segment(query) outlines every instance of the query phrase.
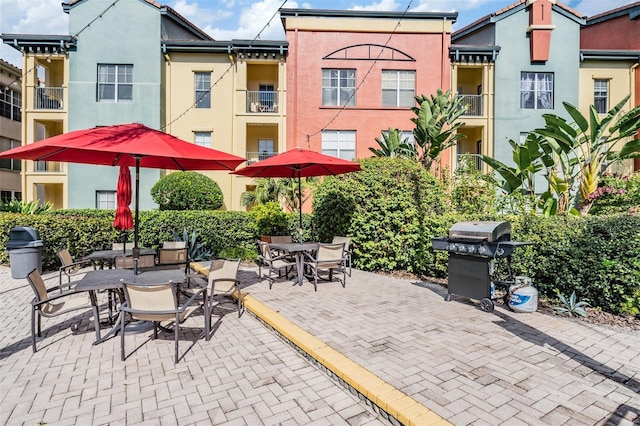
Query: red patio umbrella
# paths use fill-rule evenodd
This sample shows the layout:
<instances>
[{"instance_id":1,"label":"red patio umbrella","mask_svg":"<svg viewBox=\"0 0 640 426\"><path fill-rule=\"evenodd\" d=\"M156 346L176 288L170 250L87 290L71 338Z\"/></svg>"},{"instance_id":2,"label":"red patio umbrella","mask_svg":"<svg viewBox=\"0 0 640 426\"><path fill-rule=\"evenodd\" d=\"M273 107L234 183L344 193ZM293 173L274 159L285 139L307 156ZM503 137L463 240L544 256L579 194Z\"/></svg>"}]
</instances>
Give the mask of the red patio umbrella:
<instances>
[{"instance_id":1,"label":"red patio umbrella","mask_svg":"<svg viewBox=\"0 0 640 426\"><path fill-rule=\"evenodd\" d=\"M249 177L297 178L298 182L299 210L299 224L301 230L302 228L302 205L301 182L301 177L310 177L342 174L361 170L360 164L355 162L346 160L309 150L305 150L297 147L296 148L255 163L241 169L237 170L231 173Z\"/></svg>"},{"instance_id":2,"label":"red patio umbrella","mask_svg":"<svg viewBox=\"0 0 640 426\"><path fill-rule=\"evenodd\" d=\"M234 155L190 143L158 130L152 129L139 123L97 127L69 132L0 153L0 158L13 158L42 161L51 161L116 166L135 166L136 185L134 233L134 258L138 248L139 167L178 170L233 170L246 159Z\"/></svg>"},{"instance_id":3,"label":"red patio umbrella","mask_svg":"<svg viewBox=\"0 0 640 426\"><path fill-rule=\"evenodd\" d=\"M115 213L114 226L117 230L125 231L133 228L134 226L132 213L129 207L132 200L132 188L130 171L128 166L121 165L118 180L116 191L117 208ZM123 242L126 235L123 232ZM123 251L126 251L126 247L123 247Z\"/></svg>"}]
</instances>

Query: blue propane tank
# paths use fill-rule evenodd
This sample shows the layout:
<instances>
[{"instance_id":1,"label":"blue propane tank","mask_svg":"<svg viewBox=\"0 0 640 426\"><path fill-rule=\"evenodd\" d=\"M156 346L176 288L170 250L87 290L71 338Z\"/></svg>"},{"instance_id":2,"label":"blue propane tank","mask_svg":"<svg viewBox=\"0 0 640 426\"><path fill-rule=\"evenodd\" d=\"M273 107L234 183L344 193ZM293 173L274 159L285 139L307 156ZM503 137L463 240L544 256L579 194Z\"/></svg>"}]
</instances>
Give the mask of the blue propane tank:
<instances>
[{"instance_id":1,"label":"blue propane tank","mask_svg":"<svg viewBox=\"0 0 640 426\"><path fill-rule=\"evenodd\" d=\"M509 287L509 303L508 301L509 308L515 312L524 313L534 312L537 310L538 302L538 291L532 286L532 282L530 277L519 276L515 278L515 284Z\"/></svg>"}]
</instances>

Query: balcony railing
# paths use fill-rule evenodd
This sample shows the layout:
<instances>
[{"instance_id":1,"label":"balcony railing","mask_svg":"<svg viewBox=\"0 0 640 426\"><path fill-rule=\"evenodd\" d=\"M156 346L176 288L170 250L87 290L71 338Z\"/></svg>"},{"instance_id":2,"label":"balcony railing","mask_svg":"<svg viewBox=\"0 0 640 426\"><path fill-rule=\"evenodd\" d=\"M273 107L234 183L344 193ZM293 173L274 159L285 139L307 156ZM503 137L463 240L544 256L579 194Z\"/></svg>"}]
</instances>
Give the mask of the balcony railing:
<instances>
[{"instance_id":1,"label":"balcony railing","mask_svg":"<svg viewBox=\"0 0 640 426\"><path fill-rule=\"evenodd\" d=\"M34 161L34 172L43 173L53 173L62 172L62 162L46 161Z\"/></svg>"},{"instance_id":2,"label":"balcony railing","mask_svg":"<svg viewBox=\"0 0 640 426\"><path fill-rule=\"evenodd\" d=\"M35 109L42 110L63 110L63 104L64 88L60 87L37 87L35 97Z\"/></svg>"},{"instance_id":3,"label":"balcony railing","mask_svg":"<svg viewBox=\"0 0 640 426\"><path fill-rule=\"evenodd\" d=\"M278 112L279 103L278 92L276 91L247 91L247 95L246 112L251 113L273 113Z\"/></svg>"},{"instance_id":4,"label":"balcony railing","mask_svg":"<svg viewBox=\"0 0 640 426\"><path fill-rule=\"evenodd\" d=\"M460 168L464 164L474 165L477 170L482 170L483 162L481 156L478 154L474 154L466 153L464 154L457 154L457 160L456 169Z\"/></svg>"},{"instance_id":5,"label":"balcony railing","mask_svg":"<svg viewBox=\"0 0 640 426\"><path fill-rule=\"evenodd\" d=\"M273 156L278 154L278 152L271 152L263 151L261 152L248 152L246 153L247 165L252 164L259 161L265 160Z\"/></svg>"},{"instance_id":6,"label":"balcony railing","mask_svg":"<svg viewBox=\"0 0 640 426\"><path fill-rule=\"evenodd\" d=\"M457 95L458 99L461 101L461 105L467 106L467 109L463 115L464 116L483 116L482 101L482 95Z\"/></svg>"}]
</instances>

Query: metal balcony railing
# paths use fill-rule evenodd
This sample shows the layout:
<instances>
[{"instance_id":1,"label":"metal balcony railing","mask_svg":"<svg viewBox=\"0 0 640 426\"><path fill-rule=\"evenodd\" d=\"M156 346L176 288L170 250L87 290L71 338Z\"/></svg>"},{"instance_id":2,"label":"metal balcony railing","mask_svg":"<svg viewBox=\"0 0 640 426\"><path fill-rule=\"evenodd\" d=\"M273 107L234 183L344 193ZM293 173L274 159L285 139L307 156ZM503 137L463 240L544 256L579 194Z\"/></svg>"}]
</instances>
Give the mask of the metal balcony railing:
<instances>
[{"instance_id":1,"label":"metal balcony railing","mask_svg":"<svg viewBox=\"0 0 640 426\"><path fill-rule=\"evenodd\" d=\"M34 172L43 173L55 173L62 172L62 162L44 161L34 161Z\"/></svg>"},{"instance_id":2,"label":"metal balcony railing","mask_svg":"<svg viewBox=\"0 0 640 426\"><path fill-rule=\"evenodd\" d=\"M483 116L482 101L482 95L457 95L458 99L460 99L462 105L467 107L467 109L463 115L464 116Z\"/></svg>"},{"instance_id":3,"label":"metal balcony railing","mask_svg":"<svg viewBox=\"0 0 640 426\"><path fill-rule=\"evenodd\" d=\"M35 95L35 109L42 110L63 110L63 105L64 87L37 87Z\"/></svg>"},{"instance_id":4,"label":"metal balcony railing","mask_svg":"<svg viewBox=\"0 0 640 426\"><path fill-rule=\"evenodd\" d=\"M279 103L278 91L247 91L246 108L246 112L251 113L278 113Z\"/></svg>"},{"instance_id":5,"label":"metal balcony railing","mask_svg":"<svg viewBox=\"0 0 640 426\"><path fill-rule=\"evenodd\" d=\"M457 154L457 161L456 168L459 168L463 162L474 164L477 170L482 170L483 162L481 156L478 154L472 154L467 153L463 154Z\"/></svg>"},{"instance_id":6,"label":"metal balcony railing","mask_svg":"<svg viewBox=\"0 0 640 426\"><path fill-rule=\"evenodd\" d=\"M264 160L278 154L278 152L273 152L264 151L260 152L248 152L246 153L247 165L252 164L256 162Z\"/></svg>"}]
</instances>

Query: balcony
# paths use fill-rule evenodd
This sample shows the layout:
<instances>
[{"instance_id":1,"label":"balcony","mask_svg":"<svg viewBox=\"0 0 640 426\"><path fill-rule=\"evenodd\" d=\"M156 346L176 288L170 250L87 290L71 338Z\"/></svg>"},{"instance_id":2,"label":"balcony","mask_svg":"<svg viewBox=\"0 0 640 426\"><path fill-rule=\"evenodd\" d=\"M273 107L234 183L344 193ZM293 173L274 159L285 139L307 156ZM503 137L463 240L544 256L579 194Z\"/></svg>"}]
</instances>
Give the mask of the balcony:
<instances>
[{"instance_id":1,"label":"balcony","mask_svg":"<svg viewBox=\"0 0 640 426\"><path fill-rule=\"evenodd\" d=\"M34 108L37 110L63 110L63 105L64 87L37 87L35 95L35 103Z\"/></svg>"},{"instance_id":2,"label":"balcony","mask_svg":"<svg viewBox=\"0 0 640 426\"><path fill-rule=\"evenodd\" d=\"M246 113L278 113L278 108L279 100L277 91L247 91L246 108Z\"/></svg>"},{"instance_id":3,"label":"balcony","mask_svg":"<svg viewBox=\"0 0 640 426\"><path fill-rule=\"evenodd\" d=\"M278 154L278 152L271 152L264 151L260 152L248 152L246 153L247 165L249 165L260 161L265 160Z\"/></svg>"},{"instance_id":4,"label":"balcony","mask_svg":"<svg viewBox=\"0 0 640 426\"><path fill-rule=\"evenodd\" d=\"M483 115L482 102L482 95L457 95L458 99L459 99L462 106L468 107L463 116L476 116L480 117Z\"/></svg>"},{"instance_id":5,"label":"balcony","mask_svg":"<svg viewBox=\"0 0 640 426\"><path fill-rule=\"evenodd\" d=\"M39 161L34 161L34 172L41 173L59 173L63 171L62 164L61 162Z\"/></svg>"}]
</instances>

